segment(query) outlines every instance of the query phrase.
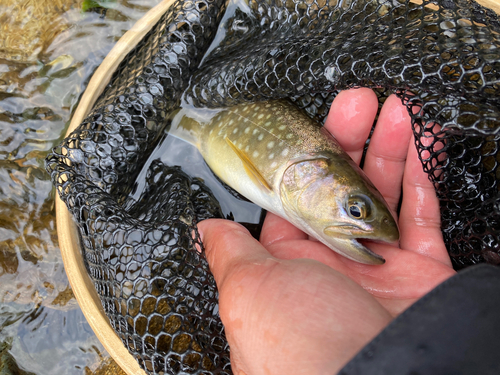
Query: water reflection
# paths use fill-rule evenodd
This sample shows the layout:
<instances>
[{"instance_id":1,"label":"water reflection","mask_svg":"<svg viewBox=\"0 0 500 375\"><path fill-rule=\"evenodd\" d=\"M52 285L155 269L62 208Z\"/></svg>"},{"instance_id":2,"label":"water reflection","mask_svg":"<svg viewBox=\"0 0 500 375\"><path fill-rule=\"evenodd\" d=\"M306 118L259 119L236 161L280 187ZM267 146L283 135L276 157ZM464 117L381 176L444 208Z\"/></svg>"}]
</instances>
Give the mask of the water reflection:
<instances>
[{"instance_id":1,"label":"water reflection","mask_svg":"<svg viewBox=\"0 0 500 375\"><path fill-rule=\"evenodd\" d=\"M206 163L197 148L176 137L167 133L160 141L149 157L137 179L137 183L131 196L132 200L127 203L131 204L139 199L142 194L145 187L146 175L150 165L155 160L160 160L163 164L171 166L180 166L184 172L193 177L202 179L205 185L209 188L221 205L222 212L225 218L237 221L246 226L254 236L258 238L260 231L260 225L264 218L264 212L261 208L250 202L236 192L230 193L220 180L215 176Z\"/></svg>"},{"instance_id":2,"label":"water reflection","mask_svg":"<svg viewBox=\"0 0 500 375\"><path fill-rule=\"evenodd\" d=\"M106 355L102 346L96 339L94 334L85 320L80 310L75 308L68 311L62 311L34 305L27 309L25 305L5 304L2 307L2 316L8 311L18 317L16 322L4 328L1 336L7 337L2 341L10 343L9 354L16 359L18 366L26 371L38 374L82 374L85 366L92 366Z\"/></svg>"},{"instance_id":3,"label":"water reflection","mask_svg":"<svg viewBox=\"0 0 500 375\"><path fill-rule=\"evenodd\" d=\"M75 301L65 275L57 241L54 210L54 193L48 176L44 169L44 159L48 151L60 142L81 94L91 75L118 39L159 0L116 1L103 17L103 12L82 13L82 0L0 0L0 22L2 29L0 40L0 360L7 374L25 371L37 374L78 374L109 373L120 374L89 327Z\"/></svg>"}]
</instances>

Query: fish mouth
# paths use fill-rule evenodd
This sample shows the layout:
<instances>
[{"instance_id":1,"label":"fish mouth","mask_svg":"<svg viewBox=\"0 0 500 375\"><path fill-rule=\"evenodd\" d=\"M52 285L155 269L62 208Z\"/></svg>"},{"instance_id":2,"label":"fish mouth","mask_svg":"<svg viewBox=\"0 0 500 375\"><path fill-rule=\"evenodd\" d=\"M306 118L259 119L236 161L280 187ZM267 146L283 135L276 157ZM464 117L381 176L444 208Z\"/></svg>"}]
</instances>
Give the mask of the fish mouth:
<instances>
[{"instance_id":1,"label":"fish mouth","mask_svg":"<svg viewBox=\"0 0 500 375\"><path fill-rule=\"evenodd\" d=\"M373 238L371 232L355 224L341 224L343 225L329 226L323 230L324 234L328 236L328 241L337 252L350 259L361 263L373 265L381 265L385 263L385 259L365 246L365 244L372 242L377 243L394 244L393 238L381 238L379 237Z\"/></svg>"},{"instance_id":2,"label":"fish mouth","mask_svg":"<svg viewBox=\"0 0 500 375\"><path fill-rule=\"evenodd\" d=\"M356 240L360 241L361 240L363 244L368 245L371 243L377 244L390 245L397 247L399 246L399 239L386 239L374 238L376 239L368 238L357 238Z\"/></svg>"},{"instance_id":3,"label":"fish mouth","mask_svg":"<svg viewBox=\"0 0 500 375\"><path fill-rule=\"evenodd\" d=\"M366 247L355 238L343 238L345 239L329 237L325 244L335 251L347 258L360 263L371 265L381 265L385 263L385 259L381 256L372 251Z\"/></svg>"},{"instance_id":4,"label":"fish mouth","mask_svg":"<svg viewBox=\"0 0 500 375\"><path fill-rule=\"evenodd\" d=\"M381 265L385 263L385 259L380 255L374 252L368 248L357 239L351 239L352 244L363 256L364 260L368 260L366 262L362 261L361 262L366 264L377 265Z\"/></svg>"},{"instance_id":5,"label":"fish mouth","mask_svg":"<svg viewBox=\"0 0 500 375\"><path fill-rule=\"evenodd\" d=\"M366 238L368 231L360 226L353 224L343 224L339 225L329 226L322 231L328 236L343 238L350 238L348 239L357 238Z\"/></svg>"},{"instance_id":6,"label":"fish mouth","mask_svg":"<svg viewBox=\"0 0 500 375\"><path fill-rule=\"evenodd\" d=\"M335 237L345 239L351 239L362 240L370 242L387 244L391 244L396 245L399 241L399 231L397 236L390 235L378 236L374 236L371 228L366 229L361 226L354 224L342 224L340 225L328 226L322 232L328 236Z\"/></svg>"}]
</instances>

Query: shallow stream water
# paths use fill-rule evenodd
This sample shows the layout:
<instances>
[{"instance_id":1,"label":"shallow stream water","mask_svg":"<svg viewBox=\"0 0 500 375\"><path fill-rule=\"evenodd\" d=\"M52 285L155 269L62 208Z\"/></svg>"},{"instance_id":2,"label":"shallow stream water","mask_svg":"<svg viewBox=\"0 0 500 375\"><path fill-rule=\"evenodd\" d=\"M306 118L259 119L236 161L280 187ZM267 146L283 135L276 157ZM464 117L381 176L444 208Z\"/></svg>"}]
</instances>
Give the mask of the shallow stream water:
<instances>
[{"instance_id":1,"label":"shallow stream water","mask_svg":"<svg viewBox=\"0 0 500 375\"><path fill-rule=\"evenodd\" d=\"M67 280L58 246L54 206L54 190L44 167L44 160L49 150L60 142L86 85L94 71L120 37L159 0L129 0L103 1L108 10L81 11L91 2L80 0L0 0L0 142L0 373L5 374L120 374L121 370L114 364L90 328L76 302Z\"/></svg>"}]
</instances>

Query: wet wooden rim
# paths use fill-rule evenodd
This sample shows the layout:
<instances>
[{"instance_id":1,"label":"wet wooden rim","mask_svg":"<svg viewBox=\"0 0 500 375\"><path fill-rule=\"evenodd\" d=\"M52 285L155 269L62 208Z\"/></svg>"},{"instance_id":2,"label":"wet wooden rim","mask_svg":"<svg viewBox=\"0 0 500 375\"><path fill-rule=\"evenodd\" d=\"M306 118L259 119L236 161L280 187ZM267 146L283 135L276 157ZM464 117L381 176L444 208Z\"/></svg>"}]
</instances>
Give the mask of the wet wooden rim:
<instances>
[{"instance_id":1,"label":"wet wooden rim","mask_svg":"<svg viewBox=\"0 0 500 375\"><path fill-rule=\"evenodd\" d=\"M56 193L56 206L57 230L64 266L75 297L87 320L97 337L114 360L129 375L146 375L112 328L106 315L92 281L86 271L83 261L77 228L66 206ZM176 0L164 0L145 14L130 30L123 35L98 68L89 83L69 126L66 136L76 129L82 122L105 87L119 64L123 59L138 43ZM480 0L476 2L500 14L500 0ZM423 3L419 0L411 0L416 3Z\"/></svg>"},{"instance_id":2,"label":"wet wooden rim","mask_svg":"<svg viewBox=\"0 0 500 375\"><path fill-rule=\"evenodd\" d=\"M72 216L66 206L56 193L56 214L58 239L64 265L71 287L78 303L85 317L99 340L118 365L129 375L142 375L146 374L140 367L136 360L129 352L110 325L92 281L86 271L83 261L77 229ZM119 64L123 59L138 43L168 9L173 4L174 0L164 0L149 11L128 31L124 34L103 61L92 77L73 117L67 132L66 136L76 129L82 122L107 84Z\"/></svg>"}]
</instances>

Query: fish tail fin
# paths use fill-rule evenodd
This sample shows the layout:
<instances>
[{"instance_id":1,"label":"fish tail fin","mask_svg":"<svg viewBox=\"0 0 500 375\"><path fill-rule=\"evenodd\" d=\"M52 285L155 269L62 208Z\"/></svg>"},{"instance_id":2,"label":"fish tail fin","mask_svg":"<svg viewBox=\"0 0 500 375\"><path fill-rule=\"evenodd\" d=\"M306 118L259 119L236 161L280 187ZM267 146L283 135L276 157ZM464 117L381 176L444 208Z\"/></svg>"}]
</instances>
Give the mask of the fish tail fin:
<instances>
[{"instance_id":1,"label":"fish tail fin","mask_svg":"<svg viewBox=\"0 0 500 375\"><path fill-rule=\"evenodd\" d=\"M168 129L168 134L184 141L199 148L199 144L200 134L202 126L199 122L187 116L186 115L185 111L182 109L173 114L172 121L169 131Z\"/></svg>"}]
</instances>

